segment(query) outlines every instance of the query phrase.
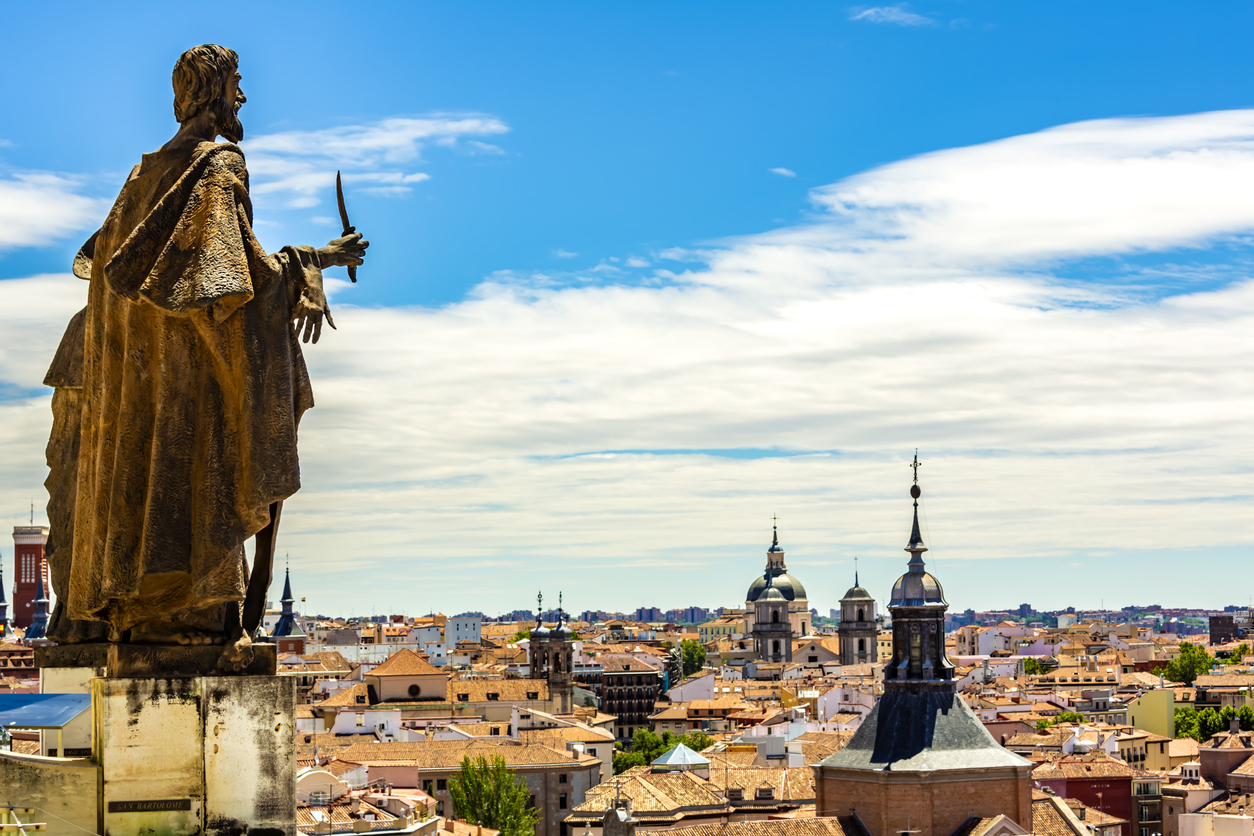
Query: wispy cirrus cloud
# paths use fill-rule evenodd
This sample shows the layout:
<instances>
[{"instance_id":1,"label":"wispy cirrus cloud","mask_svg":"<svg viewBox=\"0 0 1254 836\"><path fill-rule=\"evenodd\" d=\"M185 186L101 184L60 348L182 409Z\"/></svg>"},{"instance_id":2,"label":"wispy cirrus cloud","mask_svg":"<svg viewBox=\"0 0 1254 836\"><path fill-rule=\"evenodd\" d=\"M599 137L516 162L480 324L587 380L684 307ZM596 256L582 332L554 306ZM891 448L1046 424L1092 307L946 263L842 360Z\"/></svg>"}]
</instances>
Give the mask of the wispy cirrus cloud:
<instances>
[{"instance_id":1,"label":"wispy cirrus cloud","mask_svg":"<svg viewBox=\"0 0 1254 836\"><path fill-rule=\"evenodd\" d=\"M770 172L784 177L793 178L797 177L796 172L787 168L779 167L769 169Z\"/></svg>"},{"instance_id":2,"label":"wispy cirrus cloud","mask_svg":"<svg viewBox=\"0 0 1254 836\"><path fill-rule=\"evenodd\" d=\"M317 205L333 178L332 171L343 169L367 193L396 196L410 192L415 184L431 178L428 173L414 170L423 160L422 153L427 147L459 148L466 153L498 155L506 153L499 147L472 138L507 134L509 127L496 117L479 114L434 114L423 117L395 117L368 124L307 131L286 131L258 136L243 142L254 194L281 196L289 208L305 208Z\"/></svg>"},{"instance_id":3,"label":"wispy cirrus cloud","mask_svg":"<svg viewBox=\"0 0 1254 836\"><path fill-rule=\"evenodd\" d=\"M19 171L0 176L0 251L21 247L42 246L76 233L97 227L108 210L109 201L84 194L88 189L85 178L40 171Z\"/></svg>"},{"instance_id":4,"label":"wispy cirrus cloud","mask_svg":"<svg viewBox=\"0 0 1254 836\"><path fill-rule=\"evenodd\" d=\"M868 7L856 7L850 10L849 20L862 21L873 23L881 23L911 27L923 27L937 25L935 20L909 10L905 3L890 6Z\"/></svg>"}]
</instances>

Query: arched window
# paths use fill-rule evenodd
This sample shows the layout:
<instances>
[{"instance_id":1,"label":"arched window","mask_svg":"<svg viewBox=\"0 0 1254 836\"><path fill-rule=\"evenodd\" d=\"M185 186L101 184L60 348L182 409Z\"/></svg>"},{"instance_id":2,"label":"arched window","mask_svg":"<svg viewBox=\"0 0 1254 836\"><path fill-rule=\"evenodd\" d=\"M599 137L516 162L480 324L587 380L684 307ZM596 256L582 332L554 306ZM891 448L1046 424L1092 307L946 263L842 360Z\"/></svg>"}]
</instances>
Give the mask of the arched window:
<instances>
[{"instance_id":1,"label":"arched window","mask_svg":"<svg viewBox=\"0 0 1254 836\"><path fill-rule=\"evenodd\" d=\"M866 649L865 644L865 639L860 638L858 641L858 653L865 653Z\"/></svg>"},{"instance_id":2,"label":"arched window","mask_svg":"<svg viewBox=\"0 0 1254 836\"><path fill-rule=\"evenodd\" d=\"M779 623L779 614L778 610L772 610L772 623Z\"/></svg>"},{"instance_id":3,"label":"arched window","mask_svg":"<svg viewBox=\"0 0 1254 836\"><path fill-rule=\"evenodd\" d=\"M860 622L865 620L864 613L864 609L859 608L857 612L857 618L856 620Z\"/></svg>"},{"instance_id":4,"label":"arched window","mask_svg":"<svg viewBox=\"0 0 1254 836\"><path fill-rule=\"evenodd\" d=\"M773 640L773 654L779 654L780 650L780 642L777 640Z\"/></svg>"}]
</instances>

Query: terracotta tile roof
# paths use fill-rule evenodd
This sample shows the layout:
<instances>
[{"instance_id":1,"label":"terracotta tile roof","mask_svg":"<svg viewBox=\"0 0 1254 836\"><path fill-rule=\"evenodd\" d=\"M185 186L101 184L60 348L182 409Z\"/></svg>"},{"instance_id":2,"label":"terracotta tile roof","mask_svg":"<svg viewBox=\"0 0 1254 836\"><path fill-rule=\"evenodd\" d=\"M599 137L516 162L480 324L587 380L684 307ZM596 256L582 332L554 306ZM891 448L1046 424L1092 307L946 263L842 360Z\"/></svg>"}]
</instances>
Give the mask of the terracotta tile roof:
<instances>
[{"instance_id":1,"label":"terracotta tile roof","mask_svg":"<svg viewBox=\"0 0 1254 836\"><path fill-rule=\"evenodd\" d=\"M1212 736L1209 740L1202 744L1200 748L1215 749L1254 749L1254 732L1240 732L1232 733L1224 731Z\"/></svg>"},{"instance_id":2,"label":"terracotta tile roof","mask_svg":"<svg viewBox=\"0 0 1254 836\"><path fill-rule=\"evenodd\" d=\"M358 683L314 705L315 708L330 707L343 707L369 704L369 697L368 686L364 683ZM358 697L363 698L364 702L359 702Z\"/></svg>"},{"instance_id":3,"label":"terracotta tile roof","mask_svg":"<svg viewBox=\"0 0 1254 836\"><path fill-rule=\"evenodd\" d=\"M439 675L443 673L409 648L404 648L388 657L389 658L365 675L372 676L410 676Z\"/></svg>"},{"instance_id":4,"label":"terracotta tile roof","mask_svg":"<svg viewBox=\"0 0 1254 836\"><path fill-rule=\"evenodd\" d=\"M474 739L462 741L433 741L374 743L358 743L338 753L337 757L342 760L367 765L412 765L420 769L457 769L464 757L476 758L482 756L490 760L495 756L501 757L509 767L566 764L573 766L600 766L599 759L588 756L575 757L572 753L539 744Z\"/></svg>"},{"instance_id":5,"label":"terracotta tile roof","mask_svg":"<svg viewBox=\"0 0 1254 836\"><path fill-rule=\"evenodd\" d=\"M1194 688L1235 687L1254 687L1254 677L1247 674L1238 674L1226 673L1224 674L1207 674L1198 676L1193 683Z\"/></svg>"},{"instance_id":6,"label":"terracotta tile roof","mask_svg":"<svg viewBox=\"0 0 1254 836\"><path fill-rule=\"evenodd\" d=\"M778 802L811 803L815 800L814 770L807 766L793 768L781 767L751 767L711 769L709 783L724 793L729 788L741 788L746 801L754 799L758 789L768 787L774 790L772 799Z\"/></svg>"},{"instance_id":7,"label":"terracotta tile roof","mask_svg":"<svg viewBox=\"0 0 1254 836\"><path fill-rule=\"evenodd\" d=\"M601 666L604 673L636 672L637 673L658 673L657 669L643 663L633 658L628 658L616 657L603 659Z\"/></svg>"},{"instance_id":8,"label":"terracotta tile roof","mask_svg":"<svg viewBox=\"0 0 1254 836\"><path fill-rule=\"evenodd\" d=\"M1188 757L1195 760L1199 754L1200 746L1198 742L1191 738L1178 738L1170 740L1167 748L1168 754L1171 758Z\"/></svg>"},{"instance_id":9,"label":"terracotta tile roof","mask_svg":"<svg viewBox=\"0 0 1254 836\"><path fill-rule=\"evenodd\" d=\"M1230 774L1234 773L1244 775L1254 775L1254 756L1243 761L1237 768L1230 770Z\"/></svg>"},{"instance_id":10,"label":"terracotta tile roof","mask_svg":"<svg viewBox=\"0 0 1254 836\"><path fill-rule=\"evenodd\" d=\"M645 767L636 767L619 775L616 780L603 783L588 790L584 802L574 808L572 818L600 820L618 793L632 801L632 815L639 819L655 818L661 815L675 816L686 810L725 810L728 806L727 801L706 781L688 772L652 773Z\"/></svg>"},{"instance_id":11,"label":"terracotta tile roof","mask_svg":"<svg viewBox=\"0 0 1254 836\"><path fill-rule=\"evenodd\" d=\"M795 738L794 742L802 742L804 759L807 764L813 764L844 748L855 733L851 731L843 732L808 732Z\"/></svg>"},{"instance_id":12,"label":"terracotta tile roof","mask_svg":"<svg viewBox=\"0 0 1254 836\"><path fill-rule=\"evenodd\" d=\"M1037 766L1032 772L1032 780L1048 780L1131 777L1137 772L1125 762L1104 757L1089 759L1070 756Z\"/></svg>"},{"instance_id":13,"label":"terracotta tile roof","mask_svg":"<svg viewBox=\"0 0 1254 836\"><path fill-rule=\"evenodd\" d=\"M846 820L833 817L816 817L812 818L781 819L700 825L656 831L641 829L637 833L653 836L860 836L860 828L849 826Z\"/></svg>"},{"instance_id":14,"label":"terracotta tile roof","mask_svg":"<svg viewBox=\"0 0 1254 836\"><path fill-rule=\"evenodd\" d=\"M549 701L549 687L547 681L526 679L498 680L475 680L450 680L447 686L447 701L457 703L498 701L503 702Z\"/></svg>"},{"instance_id":15,"label":"terracotta tile roof","mask_svg":"<svg viewBox=\"0 0 1254 836\"><path fill-rule=\"evenodd\" d=\"M1038 800L1034 797L1031 808L1032 814L1031 830L1034 836L1089 836L1084 828L1077 829L1073 821L1073 816L1069 817L1060 807L1059 800L1051 796L1047 796Z\"/></svg>"},{"instance_id":16,"label":"terracotta tile roof","mask_svg":"<svg viewBox=\"0 0 1254 836\"><path fill-rule=\"evenodd\" d=\"M1078 799L1062 799L1087 826L1100 827L1128 823L1129 821L1109 814L1103 811L1088 806ZM1081 818L1081 811L1084 812Z\"/></svg>"},{"instance_id":17,"label":"terracotta tile roof","mask_svg":"<svg viewBox=\"0 0 1254 836\"><path fill-rule=\"evenodd\" d=\"M547 729L523 730L519 732L521 739L530 742L542 743L557 748L563 748L566 742L585 742L589 743L606 742L614 742L614 736L607 730L585 726L572 726Z\"/></svg>"},{"instance_id":18,"label":"terracotta tile roof","mask_svg":"<svg viewBox=\"0 0 1254 836\"><path fill-rule=\"evenodd\" d=\"M712 752L706 751L701 753L705 757L711 761L711 768L721 769L725 766L733 768L740 768L752 766L757 758L757 751L747 752Z\"/></svg>"}]
</instances>

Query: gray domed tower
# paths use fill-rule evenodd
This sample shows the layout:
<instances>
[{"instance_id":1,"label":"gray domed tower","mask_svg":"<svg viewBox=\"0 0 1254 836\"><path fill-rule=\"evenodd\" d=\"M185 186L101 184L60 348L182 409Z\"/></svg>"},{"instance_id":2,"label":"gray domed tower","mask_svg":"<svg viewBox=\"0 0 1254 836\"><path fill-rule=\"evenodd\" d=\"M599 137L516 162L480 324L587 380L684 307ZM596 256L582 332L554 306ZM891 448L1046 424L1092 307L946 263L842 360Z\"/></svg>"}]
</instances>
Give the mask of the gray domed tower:
<instances>
[{"instance_id":1,"label":"gray domed tower","mask_svg":"<svg viewBox=\"0 0 1254 836\"><path fill-rule=\"evenodd\" d=\"M944 653L944 617L947 605L939 582L925 570L921 555L925 550L918 526L918 471L911 493L915 501L907 571L894 585L889 607L893 617L893 656L884 669L884 692L845 747L815 765L816 806L830 816L856 815L871 834L915 833L921 836L949 836L973 818L991 819L1003 814L1025 829L1031 828L1031 762L999 745L957 693L953 666Z\"/></svg>"},{"instance_id":2,"label":"gray domed tower","mask_svg":"<svg viewBox=\"0 0 1254 836\"><path fill-rule=\"evenodd\" d=\"M763 574L754 580L746 594L746 632L753 633L756 621L756 602L770 584L788 601L788 621L791 637L798 638L811 634L811 618L806 590L799 580L789 574L785 563L785 552L779 544L777 526L773 526L773 541L767 552L767 561Z\"/></svg>"},{"instance_id":3,"label":"gray domed tower","mask_svg":"<svg viewBox=\"0 0 1254 836\"><path fill-rule=\"evenodd\" d=\"M773 586L772 581L768 579L766 587L758 597L754 604L754 626L752 632L755 649L760 660L768 662L791 662L792 630L789 620L789 601L780 590Z\"/></svg>"},{"instance_id":4,"label":"gray domed tower","mask_svg":"<svg viewBox=\"0 0 1254 836\"><path fill-rule=\"evenodd\" d=\"M556 713L569 713L573 710L572 703L573 695L574 633L568 625L559 593L558 623L551 629L543 625L542 594L538 594L537 623L530 633L530 679L544 679L549 685L550 708Z\"/></svg>"},{"instance_id":5,"label":"gray domed tower","mask_svg":"<svg viewBox=\"0 0 1254 836\"><path fill-rule=\"evenodd\" d=\"M848 590L841 600L841 614L838 629L841 665L875 663L878 657L877 649L878 626L875 600L859 583L855 569L855 586Z\"/></svg>"}]
</instances>

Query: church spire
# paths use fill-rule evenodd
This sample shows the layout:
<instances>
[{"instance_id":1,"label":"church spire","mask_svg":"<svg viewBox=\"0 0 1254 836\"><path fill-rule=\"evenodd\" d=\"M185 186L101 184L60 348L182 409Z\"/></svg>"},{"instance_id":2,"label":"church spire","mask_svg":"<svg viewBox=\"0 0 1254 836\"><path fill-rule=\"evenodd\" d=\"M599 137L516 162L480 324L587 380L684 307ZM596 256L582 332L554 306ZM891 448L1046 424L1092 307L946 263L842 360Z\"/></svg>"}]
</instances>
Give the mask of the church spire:
<instances>
[{"instance_id":1,"label":"church spire","mask_svg":"<svg viewBox=\"0 0 1254 836\"><path fill-rule=\"evenodd\" d=\"M0 641L6 640L12 637L12 632L7 615L7 604L4 593L3 571L0 567Z\"/></svg>"},{"instance_id":2,"label":"church spire","mask_svg":"<svg viewBox=\"0 0 1254 836\"><path fill-rule=\"evenodd\" d=\"M48 608L49 600L47 596L44 574L41 569L37 572L38 586L38 594L34 602L35 610L30 627L26 630L25 639L47 639L46 633L48 622Z\"/></svg>"},{"instance_id":3,"label":"church spire","mask_svg":"<svg viewBox=\"0 0 1254 836\"><path fill-rule=\"evenodd\" d=\"M914 480L909 492L913 500L913 520L910 541L905 550L911 552L910 567L917 567L921 570L924 564L920 554L928 550L924 544L920 531L918 515L918 500L921 495L921 490L918 483L918 468L923 465L918 460L916 448L913 462L909 465L914 471Z\"/></svg>"},{"instance_id":4,"label":"church spire","mask_svg":"<svg viewBox=\"0 0 1254 836\"><path fill-rule=\"evenodd\" d=\"M280 600L284 607L285 612L291 611L291 605L294 601L291 590L290 581L290 566L285 568L285 582L282 596Z\"/></svg>"}]
</instances>

